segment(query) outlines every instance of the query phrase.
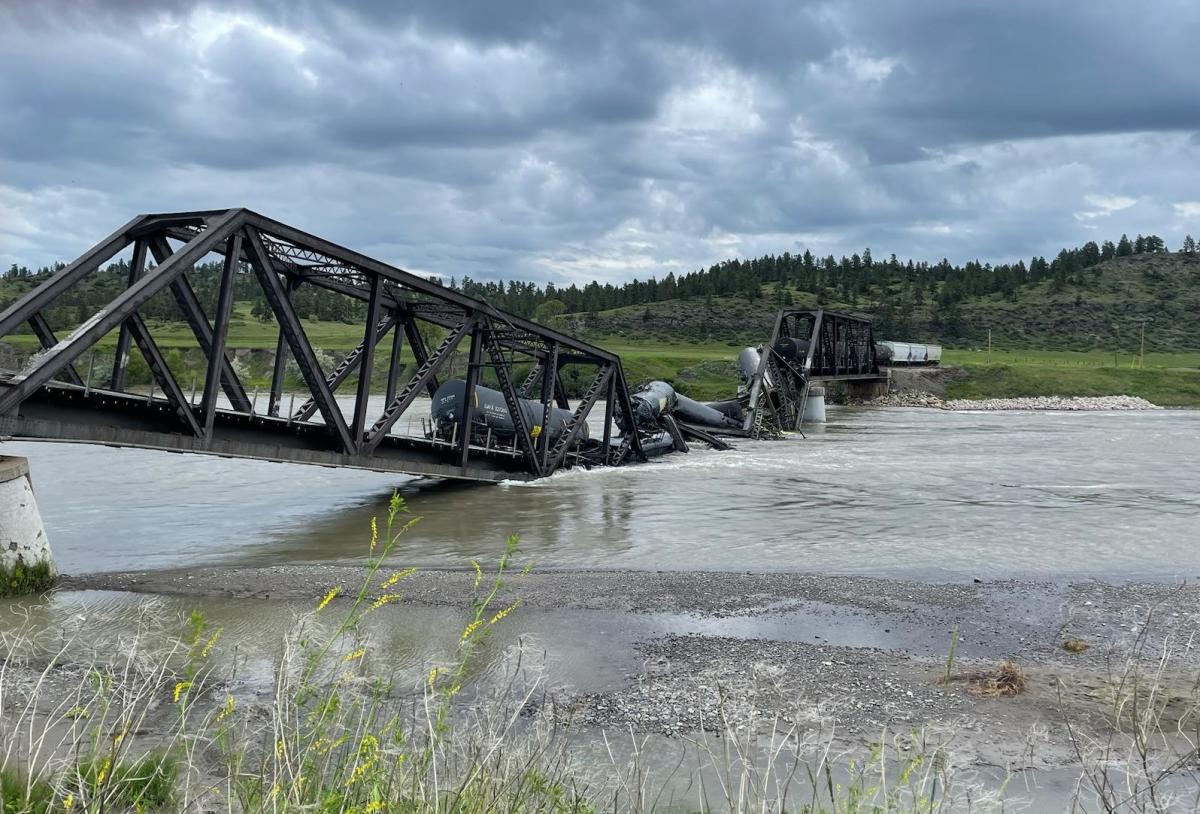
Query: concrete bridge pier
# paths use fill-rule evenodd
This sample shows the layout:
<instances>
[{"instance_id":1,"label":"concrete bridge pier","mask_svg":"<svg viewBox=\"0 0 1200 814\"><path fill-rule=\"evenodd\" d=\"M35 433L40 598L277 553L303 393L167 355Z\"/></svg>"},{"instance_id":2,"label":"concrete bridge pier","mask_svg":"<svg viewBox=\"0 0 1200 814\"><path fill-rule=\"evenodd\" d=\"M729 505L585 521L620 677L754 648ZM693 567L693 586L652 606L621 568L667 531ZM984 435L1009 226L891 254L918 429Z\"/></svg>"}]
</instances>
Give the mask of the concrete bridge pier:
<instances>
[{"instance_id":1,"label":"concrete bridge pier","mask_svg":"<svg viewBox=\"0 0 1200 814\"><path fill-rule=\"evenodd\" d=\"M889 391L889 379L884 377L874 379L862 380L845 380L845 393L848 399L866 401L886 396Z\"/></svg>"},{"instance_id":2,"label":"concrete bridge pier","mask_svg":"<svg viewBox=\"0 0 1200 814\"><path fill-rule=\"evenodd\" d=\"M821 424L826 423L825 394L825 387L813 384L809 389L804 404L802 419L802 424Z\"/></svg>"},{"instance_id":3,"label":"concrete bridge pier","mask_svg":"<svg viewBox=\"0 0 1200 814\"><path fill-rule=\"evenodd\" d=\"M51 586L56 570L48 539L44 529L34 494L27 460L22 457L0 456L0 596L44 591Z\"/></svg>"}]
</instances>

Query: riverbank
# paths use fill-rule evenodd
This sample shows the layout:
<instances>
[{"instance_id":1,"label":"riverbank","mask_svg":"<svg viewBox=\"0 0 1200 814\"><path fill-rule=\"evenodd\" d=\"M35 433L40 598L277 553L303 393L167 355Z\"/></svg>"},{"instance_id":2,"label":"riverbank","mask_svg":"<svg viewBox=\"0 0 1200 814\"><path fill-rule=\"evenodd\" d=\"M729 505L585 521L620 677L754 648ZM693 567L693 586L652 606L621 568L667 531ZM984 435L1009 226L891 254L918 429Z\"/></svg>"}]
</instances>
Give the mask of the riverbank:
<instances>
[{"instance_id":1,"label":"riverbank","mask_svg":"<svg viewBox=\"0 0 1200 814\"><path fill-rule=\"evenodd\" d=\"M1142 398L1156 405L1172 407L1200 407L1200 372L1194 354L1180 354L1140 366L1132 359L1119 366L1090 354L1055 354L1045 353L1025 357L1014 354L999 356L995 364L979 360L980 354L947 351L947 361L962 368L963 375L948 383L945 392L946 398L978 401L992 399L1052 397L1105 397L1115 394L1126 394Z\"/></svg>"},{"instance_id":2,"label":"riverbank","mask_svg":"<svg viewBox=\"0 0 1200 814\"><path fill-rule=\"evenodd\" d=\"M808 796L812 778L831 773L832 811L858 796L873 800L879 782L913 770L918 778L888 810L926 810L915 802L933 789L977 810L1066 810L1080 790L1087 806L1117 780L1130 782L1119 795L1195 793L1195 746L1171 734L1188 730L1200 711L1193 687L1200 659L1189 644L1200 623L1200 593L1193 585L1044 582L942 583L771 573L580 571L512 572L479 610L494 580L471 569L418 571L398 578L351 565L252 569L208 568L66 577L48 607L0 607L8 647L0 714L40 744L40 726L57 726L44 757L64 730L73 749L97 737L110 762L77 764L65 753L39 774L39 793L70 809L72 789L118 802L149 789L122 779L106 785L88 766L104 765L124 779L138 760L162 771L152 804L222 808L230 771L257 811L272 792L307 799L299 772L320 782L321 795L366 795L398 769L404 779L454 776L503 787L533 773L597 801L590 810L648 811L643 795L687 800L699 778L718 776L759 787L769 776ZM396 644L410 638L442 641L440 658L415 660ZM218 611L230 595L253 634L222 628ZM96 675L109 676L113 720L87 689ZM132 589L142 610L114 617L110 597ZM307 763L345 742L346 760ZM356 602L354 585L366 575L376 587ZM162 636L183 618L182 647ZM1132 734L1140 730L1154 741L1143 757ZM212 755L189 750L192 741L220 744ZM305 664L329 666L317 684ZM441 734L426 740L431 709ZM723 810L723 805L692 804L686 810Z\"/></svg>"},{"instance_id":3,"label":"riverbank","mask_svg":"<svg viewBox=\"0 0 1200 814\"><path fill-rule=\"evenodd\" d=\"M993 399L947 399L933 393L921 391L906 391L893 393L864 403L875 406L892 407L912 407L961 411L1051 411L1084 412L1132 411L1158 410L1163 408L1138 397L1123 395L1096 397L1067 397L1051 396Z\"/></svg>"},{"instance_id":4,"label":"riverbank","mask_svg":"<svg viewBox=\"0 0 1200 814\"><path fill-rule=\"evenodd\" d=\"M1116 735L1105 717L1117 682L1146 655L1172 653L1158 678L1163 700L1176 715L1193 708L1191 691L1200 657L1186 642L1200 627L1200 588L1163 583L1027 582L920 583L885 579L768 573L555 570L513 577L495 599L498 607L520 603L512 625L535 614L543 627L562 615L564 626L582 633L589 658L627 666L620 678L581 690L552 682L545 702L563 722L669 736L808 719L811 725L834 732L840 748L862 748L883 729L900 733L921 729L952 741L957 760L1006 769L1063 769L1077 759L1062 722L1067 718L1096 738ZM63 590L123 591L196 600L251 599L312 607L336 585L351 590L364 572L356 566L313 565L258 568L199 568L86 575L63 578ZM473 570L421 570L405 578L395 612L401 620L406 609L436 608L455 616L469 609L475 577ZM998 667L1013 663L1025 685L1011 696L993 686Z\"/></svg>"}]
</instances>

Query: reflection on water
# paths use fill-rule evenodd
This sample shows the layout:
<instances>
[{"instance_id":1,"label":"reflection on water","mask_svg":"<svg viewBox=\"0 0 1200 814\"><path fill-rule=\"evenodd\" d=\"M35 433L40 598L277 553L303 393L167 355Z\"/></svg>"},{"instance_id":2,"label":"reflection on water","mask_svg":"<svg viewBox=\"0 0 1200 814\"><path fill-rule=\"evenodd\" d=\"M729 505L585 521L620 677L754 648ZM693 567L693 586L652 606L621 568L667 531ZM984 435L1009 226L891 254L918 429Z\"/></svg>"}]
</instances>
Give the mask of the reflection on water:
<instances>
[{"instance_id":1,"label":"reflection on water","mask_svg":"<svg viewBox=\"0 0 1200 814\"><path fill-rule=\"evenodd\" d=\"M375 473L83 446L5 443L4 450L29 456L46 525L65 572L157 567L204 562L259 564L357 559L362 555L371 516L383 514L392 489L399 488L422 521L397 552L398 559L420 565L462 565L467 558L495 559L509 533L521 533L524 550L543 566L624 567L643 569L771 569L922 577L1080 576L1196 577L1200 572L1195 530L1200 511L1200 413L1191 410L1136 413L962 413L844 408L830 411L831 422L803 439L740 443L729 453L702 449L622 469L564 472L540 483L487 486L415 480Z\"/></svg>"},{"instance_id":2,"label":"reflection on water","mask_svg":"<svg viewBox=\"0 0 1200 814\"><path fill-rule=\"evenodd\" d=\"M8 647L19 640L47 655L65 647L72 660L86 662L91 657L103 662L133 649L133 641L141 641L138 650L158 653L186 635L190 613L201 609L208 630L222 632L211 657L218 677L236 676L236 685L251 694L268 692L286 641L305 624L323 626L328 633L342 621L348 605L344 600L332 604L315 617L310 614L316 602L267 601L248 599L171 597L99 591L63 591L45 597L0 600L0 630ZM634 643L648 634L665 632L673 628L668 617L630 621L618 612L552 611L525 608L513 623L495 625L471 661L475 679L501 678L521 650L524 663L558 687L568 686L585 692L603 689L622 682L625 675L639 668ZM368 652L361 662L368 674L390 676L404 692L421 686L430 666L453 664L459 657L459 642L470 612L458 608L388 605L370 613L359 628Z\"/></svg>"}]
</instances>

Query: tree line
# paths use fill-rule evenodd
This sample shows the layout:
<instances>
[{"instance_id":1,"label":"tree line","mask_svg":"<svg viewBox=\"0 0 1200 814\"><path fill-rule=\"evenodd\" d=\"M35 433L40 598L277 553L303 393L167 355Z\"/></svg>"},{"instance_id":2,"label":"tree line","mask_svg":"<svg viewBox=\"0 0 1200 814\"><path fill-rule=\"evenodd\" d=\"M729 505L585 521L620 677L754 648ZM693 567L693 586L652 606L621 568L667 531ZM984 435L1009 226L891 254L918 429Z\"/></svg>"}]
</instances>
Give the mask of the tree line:
<instances>
[{"instance_id":1,"label":"tree line","mask_svg":"<svg viewBox=\"0 0 1200 814\"><path fill-rule=\"evenodd\" d=\"M895 254L876 260L869 248L848 257L816 256L810 251L727 260L694 272L617 284L594 281L583 286L538 285L530 282L449 278L447 286L519 315L544 320L565 313L588 313L677 299L692 300L737 295L753 301L763 296L764 287L772 288L781 305L790 305L792 289L816 295L818 302L837 302L876 311L876 318L903 328L904 314L916 305L932 304L943 329L953 336L957 305L968 298L996 294L1014 298L1020 288L1045 282L1057 292L1069 285L1087 286L1097 264L1118 257L1167 252L1164 240L1156 235L1121 236L1118 241L1088 242L1078 248L1063 249L1052 259L1034 255L1029 261L995 265L973 261L957 266L944 259L935 263L900 260ZM47 316L56 328L78 324L116 296L127 284L129 265L123 259L95 272L57 300ZM365 304L317 287L301 285L295 292L295 306L301 318L356 323L365 317ZM65 264L33 270L13 264L0 281L0 309L5 307ZM216 262L197 265L190 277L201 301L210 307L216 300L222 264ZM234 300L250 302L253 316L268 322L272 317L253 275L241 274L236 277ZM176 320L181 316L169 292L161 292L142 309L147 319ZM1196 243L1188 234L1180 251L1195 255Z\"/></svg>"}]
</instances>

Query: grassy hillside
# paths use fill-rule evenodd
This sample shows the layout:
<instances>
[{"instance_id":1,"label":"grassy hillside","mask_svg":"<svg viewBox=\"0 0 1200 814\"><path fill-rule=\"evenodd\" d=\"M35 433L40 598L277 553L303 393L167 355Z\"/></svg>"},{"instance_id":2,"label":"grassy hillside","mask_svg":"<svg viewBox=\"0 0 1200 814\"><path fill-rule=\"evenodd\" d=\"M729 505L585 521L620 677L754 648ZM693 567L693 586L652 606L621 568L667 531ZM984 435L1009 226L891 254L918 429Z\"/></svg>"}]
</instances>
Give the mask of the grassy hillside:
<instances>
[{"instance_id":1,"label":"grassy hillside","mask_svg":"<svg viewBox=\"0 0 1200 814\"><path fill-rule=\"evenodd\" d=\"M788 299L798 307L823 307L869 314L888 326L878 338L938 342L950 347L985 347L990 328L994 347L1129 353L1138 351L1143 320L1148 351L1174 352L1200 349L1200 257L1165 253L1117 258L1079 274L1080 282L1056 290L1050 280L1021 288L1010 299L998 294L971 298L948 307L938 306L935 295L921 297L921 301L906 301L898 290L872 290L869 296L852 302L834 297L819 301L815 294L790 288L780 292L773 283L762 287L760 296L752 301L741 295L689 300L672 300L587 314L568 314L561 318L568 328L588 337L613 337L630 341L751 341L769 332L775 312Z\"/></svg>"},{"instance_id":2,"label":"grassy hillside","mask_svg":"<svg viewBox=\"0 0 1200 814\"><path fill-rule=\"evenodd\" d=\"M666 301L584 314L566 314L555 319L557 326L621 354L630 381L655 378L671 381L682 392L701 399L728 397L736 387L735 355L741 346L762 341L771 329L776 311L786 301L800 307L824 307L873 315L886 327L876 337L946 344L945 362L963 366L969 374L951 385L949 394L956 397L1133 394L1164 405L1200 405L1200 257L1171 254L1153 254L1119 258L1089 269L1059 291L1048 281L1020 288L1012 298L996 295L971 298L948 309L937 304L936 291L919 302L903 301L912 295L876 290L854 302L832 299L819 303L816 294L766 283L753 300L744 295ZM276 338L275 323L254 318L249 302L236 305L229 338L250 385L266 385ZM204 370L190 330L181 322L151 321L152 331L187 384ZM359 343L362 329L355 323L305 319L310 339L334 359ZM32 334L18 334L5 340L21 355L37 348ZM1147 350L1143 366L1137 360L1144 320ZM111 353L116 333L101 342L100 353ZM985 349L990 327L993 349L990 358ZM135 372L148 380L148 370Z\"/></svg>"}]
</instances>

